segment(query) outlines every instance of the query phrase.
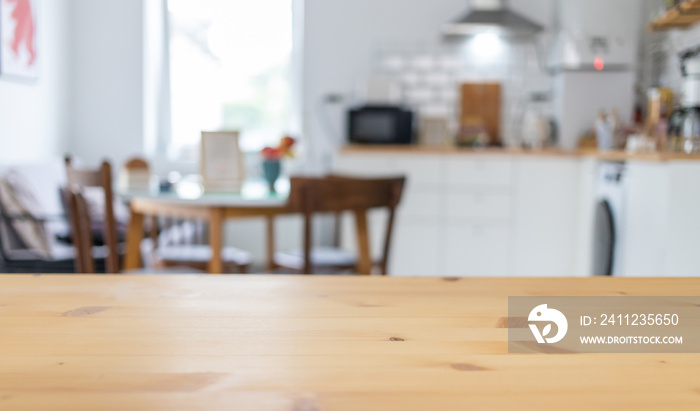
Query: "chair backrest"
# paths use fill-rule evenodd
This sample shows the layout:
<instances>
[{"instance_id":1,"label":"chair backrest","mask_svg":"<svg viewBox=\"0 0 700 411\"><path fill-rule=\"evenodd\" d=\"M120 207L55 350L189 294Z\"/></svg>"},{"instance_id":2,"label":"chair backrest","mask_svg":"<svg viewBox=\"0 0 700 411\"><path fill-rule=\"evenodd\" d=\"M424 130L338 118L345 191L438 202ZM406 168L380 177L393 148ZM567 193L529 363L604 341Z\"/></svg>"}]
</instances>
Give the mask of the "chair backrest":
<instances>
[{"instance_id":1,"label":"chair backrest","mask_svg":"<svg viewBox=\"0 0 700 411\"><path fill-rule=\"evenodd\" d=\"M111 165L104 161L98 170L85 170L73 168L71 158L66 158L67 191L69 197L71 228L73 240L76 250L76 273L94 273L95 267L92 251L94 245L92 231L92 223L90 215L90 208L85 198L85 188L101 188L104 192L104 220L103 233L105 245L108 252L106 266L106 273L116 273L120 272L117 226L114 211Z\"/></svg>"},{"instance_id":2,"label":"chair backrest","mask_svg":"<svg viewBox=\"0 0 700 411\"><path fill-rule=\"evenodd\" d=\"M400 203L405 183L405 177L390 178L357 178L345 176L332 175L324 178L308 178L295 177L290 179L289 209L304 215L304 273L311 273L312 221L314 213L339 212L350 211L355 215L358 246L361 255L369 256L370 252L367 222L367 211L376 208L387 208L389 212L388 222L386 227L381 265L381 273L386 276L396 208ZM357 269L358 273L367 275L371 274L373 264L370 258L359 258Z\"/></svg>"}]
</instances>

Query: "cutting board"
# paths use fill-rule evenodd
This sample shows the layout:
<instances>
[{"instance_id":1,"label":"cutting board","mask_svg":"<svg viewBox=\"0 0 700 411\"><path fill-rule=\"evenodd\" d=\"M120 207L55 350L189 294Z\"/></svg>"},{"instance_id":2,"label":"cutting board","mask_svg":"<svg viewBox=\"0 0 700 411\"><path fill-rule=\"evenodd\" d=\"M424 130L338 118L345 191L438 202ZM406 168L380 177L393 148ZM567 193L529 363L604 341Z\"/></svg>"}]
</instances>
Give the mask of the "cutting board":
<instances>
[{"instance_id":1,"label":"cutting board","mask_svg":"<svg viewBox=\"0 0 700 411\"><path fill-rule=\"evenodd\" d=\"M460 87L460 126L466 126L473 125L474 119L477 118L487 131L490 137L490 143L496 145L501 143L501 83L463 83Z\"/></svg>"}]
</instances>

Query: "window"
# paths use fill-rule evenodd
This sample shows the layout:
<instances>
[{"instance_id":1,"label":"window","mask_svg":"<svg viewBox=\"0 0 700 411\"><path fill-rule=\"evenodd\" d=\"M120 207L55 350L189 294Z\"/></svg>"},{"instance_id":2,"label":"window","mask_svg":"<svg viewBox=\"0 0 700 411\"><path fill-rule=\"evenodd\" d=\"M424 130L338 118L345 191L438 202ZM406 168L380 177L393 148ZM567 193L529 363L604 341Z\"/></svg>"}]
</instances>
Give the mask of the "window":
<instances>
[{"instance_id":1,"label":"window","mask_svg":"<svg viewBox=\"0 0 700 411\"><path fill-rule=\"evenodd\" d=\"M292 20L292 0L168 0L170 32L170 85L172 129L167 157L194 161L198 156L201 130L237 130L241 132L241 146L244 151L257 151L267 145L276 144L285 133L296 131L292 99L292 57L293 43Z\"/></svg>"}]
</instances>

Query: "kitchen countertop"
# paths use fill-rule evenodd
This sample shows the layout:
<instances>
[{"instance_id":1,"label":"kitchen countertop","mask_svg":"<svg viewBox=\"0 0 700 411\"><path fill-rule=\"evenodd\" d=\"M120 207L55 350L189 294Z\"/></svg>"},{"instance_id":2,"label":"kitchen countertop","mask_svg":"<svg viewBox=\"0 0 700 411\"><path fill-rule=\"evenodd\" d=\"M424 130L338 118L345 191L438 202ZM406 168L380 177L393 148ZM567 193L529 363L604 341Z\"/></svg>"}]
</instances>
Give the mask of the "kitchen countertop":
<instances>
[{"instance_id":1,"label":"kitchen countertop","mask_svg":"<svg viewBox=\"0 0 700 411\"><path fill-rule=\"evenodd\" d=\"M449 279L431 278L283 276L28 276L2 275L0 279L0 409L105 410L145 409L156 410L187 409L295 410L556 409L700 409L700 387L696 379L700 356L693 354L583 354L569 355L507 354L508 296L576 295L587 296L691 296L700 293L700 279L632 279L610 278L560 279Z\"/></svg>"},{"instance_id":2,"label":"kitchen countertop","mask_svg":"<svg viewBox=\"0 0 700 411\"><path fill-rule=\"evenodd\" d=\"M341 153L354 155L363 154L400 155L436 155L440 154L445 155L497 156L515 156L593 158L603 161L614 161L618 162L631 161L650 161L654 162L677 161L700 161L700 154L666 153L637 153L631 154L621 150L601 151L593 149L577 150L568 150L552 148L537 150L528 150L516 148L485 148L481 149L453 147L449 146L441 147L410 145L349 145L342 148Z\"/></svg>"}]
</instances>

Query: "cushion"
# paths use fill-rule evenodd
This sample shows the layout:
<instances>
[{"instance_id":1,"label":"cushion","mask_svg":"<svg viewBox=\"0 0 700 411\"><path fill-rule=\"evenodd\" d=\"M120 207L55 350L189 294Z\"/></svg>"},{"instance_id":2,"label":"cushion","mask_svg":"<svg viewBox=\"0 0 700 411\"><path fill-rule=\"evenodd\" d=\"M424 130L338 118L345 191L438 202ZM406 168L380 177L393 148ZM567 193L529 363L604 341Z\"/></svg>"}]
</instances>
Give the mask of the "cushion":
<instances>
[{"instance_id":1,"label":"cushion","mask_svg":"<svg viewBox=\"0 0 700 411\"><path fill-rule=\"evenodd\" d=\"M342 249L330 247L314 247L311 251L311 260L312 266L321 267L326 267L349 266L355 265L357 260L355 254ZM275 253L275 259L276 263L282 266L302 270L304 266L303 250L299 249L285 252L279 252Z\"/></svg>"},{"instance_id":2,"label":"cushion","mask_svg":"<svg viewBox=\"0 0 700 411\"><path fill-rule=\"evenodd\" d=\"M44 258L50 258L52 250L52 244L51 235L44 222L39 220L46 214L30 187L29 183L16 171L12 171L0 180L0 205L6 215L10 216L10 225L23 245L29 250ZM11 218L24 216L26 218Z\"/></svg>"},{"instance_id":3,"label":"cushion","mask_svg":"<svg viewBox=\"0 0 700 411\"><path fill-rule=\"evenodd\" d=\"M212 249L207 245L164 245L157 248L155 253L157 258L162 261L175 262L201 262L205 263L210 261L212 256ZM251 257L249 252L232 247L224 247L222 250L222 260L240 265L247 265L251 263Z\"/></svg>"},{"instance_id":4,"label":"cushion","mask_svg":"<svg viewBox=\"0 0 700 411\"><path fill-rule=\"evenodd\" d=\"M104 233L105 222L105 199L104 190L99 187L86 187L82 189L82 194L87 204L89 210L90 216L91 231L94 245L105 245ZM130 212L127 206L117 198L113 199L113 210L116 222L117 236L117 240L121 242L125 241L130 217ZM63 186L60 190L60 195L64 210L66 216L70 216L70 205L68 191Z\"/></svg>"},{"instance_id":5,"label":"cushion","mask_svg":"<svg viewBox=\"0 0 700 411\"><path fill-rule=\"evenodd\" d=\"M26 182L48 216L54 217L63 215L63 208L57 189L66 184L66 176L64 159L60 157L42 160L34 163L15 164L7 166L0 164L0 176L4 176L13 171L19 173Z\"/></svg>"},{"instance_id":6,"label":"cushion","mask_svg":"<svg viewBox=\"0 0 700 411\"><path fill-rule=\"evenodd\" d=\"M76 254L75 247L59 243L57 243L52 247L51 254L47 257L38 255L34 251L23 249L12 250L6 253L10 259L14 261L26 261L41 260L49 262L50 261L69 261L74 259ZM106 247L102 246L97 246L92 248L92 254L94 259L105 259L109 253Z\"/></svg>"},{"instance_id":7,"label":"cushion","mask_svg":"<svg viewBox=\"0 0 700 411\"><path fill-rule=\"evenodd\" d=\"M169 245L200 244L204 244L203 242L202 235L205 227L202 222L187 220L178 222L174 224L170 224L167 220L160 223L162 230L158 237L158 242L160 246Z\"/></svg>"}]
</instances>

